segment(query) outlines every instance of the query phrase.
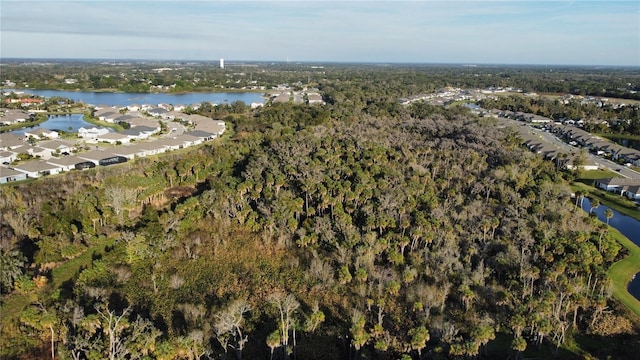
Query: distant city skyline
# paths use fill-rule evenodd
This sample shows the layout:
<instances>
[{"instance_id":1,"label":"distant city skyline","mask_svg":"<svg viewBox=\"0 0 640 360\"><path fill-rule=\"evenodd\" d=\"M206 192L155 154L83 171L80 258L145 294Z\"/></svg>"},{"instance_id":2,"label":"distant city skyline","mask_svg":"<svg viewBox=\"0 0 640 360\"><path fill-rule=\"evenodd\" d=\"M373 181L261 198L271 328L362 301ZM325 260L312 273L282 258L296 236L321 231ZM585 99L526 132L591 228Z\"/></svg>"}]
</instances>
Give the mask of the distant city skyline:
<instances>
[{"instance_id":1,"label":"distant city skyline","mask_svg":"<svg viewBox=\"0 0 640 360\"><path fill-rule=\"evenodd\" d=\"M636 1L375 1L161 1L30 1L2 0L0 8L0 58L43 58L183 60L192 61L229 59L241 61L344 62L570 65L640 66L640 2Z\"/></svg>"}]
</instances>

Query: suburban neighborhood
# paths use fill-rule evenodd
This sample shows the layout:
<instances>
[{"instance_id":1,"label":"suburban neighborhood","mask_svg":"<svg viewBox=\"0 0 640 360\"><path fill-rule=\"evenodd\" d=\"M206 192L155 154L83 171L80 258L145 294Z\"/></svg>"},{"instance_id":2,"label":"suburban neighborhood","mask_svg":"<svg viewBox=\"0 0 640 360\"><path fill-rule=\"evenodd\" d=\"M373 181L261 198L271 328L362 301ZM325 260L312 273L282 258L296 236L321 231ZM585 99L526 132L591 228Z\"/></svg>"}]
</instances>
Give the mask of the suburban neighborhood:
<instances>
[{"instance_id":1,"label":"suburban neighborhood","mask_svg":"<svg viewBox=\"0 0 640 360\"><path fill-rule=\"evenodd\" d=\"M78 170L121 163L140 157L150 156L197 145L221 136L226 128L224 121L216 121L200 115L191 115L175 110L174 106L161 104L157 106L145 105L135 105L122 108L111 106L96 106L94 116L105 123L126 124L126 129L119 133L103 127L83 127L78 130L77 139L61 139L57 131L42 129L26 130L22 137L9 132L0 134L0 183L5 183L56 174L73 170ZM30 117L26 111L5 109L0 120L4 123L23 122Z\"/></svg>"}]
</instances>

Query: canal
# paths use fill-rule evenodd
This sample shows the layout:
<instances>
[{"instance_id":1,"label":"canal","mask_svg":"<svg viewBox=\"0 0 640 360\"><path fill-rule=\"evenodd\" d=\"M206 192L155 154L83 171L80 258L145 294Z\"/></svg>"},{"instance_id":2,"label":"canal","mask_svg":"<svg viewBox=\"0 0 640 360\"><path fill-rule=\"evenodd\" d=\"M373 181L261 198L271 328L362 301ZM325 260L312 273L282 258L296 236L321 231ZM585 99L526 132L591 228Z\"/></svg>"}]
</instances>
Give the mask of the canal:
<instances>
[{"instance_id":1,"label":"canal","mask_svg":"<svg viewBox=\"0 0 640 360\"><path fill-rule=\"evenodd\" d=\"M613 213L613 217L609 219L609 225L617 229L618 230L629 239L638 246L640 246L640 221L611 209ZM628 286L628 291L636 298L640 300L640 273L638 273L630 282ZM605 211L610 208L603 205L601 205L591 211L596 214L597 214L598 219L606 223ZM591 210L591 203L588 198L584 198L583 206L583 210L587 212Z\"/></svg>"}]
</instances>

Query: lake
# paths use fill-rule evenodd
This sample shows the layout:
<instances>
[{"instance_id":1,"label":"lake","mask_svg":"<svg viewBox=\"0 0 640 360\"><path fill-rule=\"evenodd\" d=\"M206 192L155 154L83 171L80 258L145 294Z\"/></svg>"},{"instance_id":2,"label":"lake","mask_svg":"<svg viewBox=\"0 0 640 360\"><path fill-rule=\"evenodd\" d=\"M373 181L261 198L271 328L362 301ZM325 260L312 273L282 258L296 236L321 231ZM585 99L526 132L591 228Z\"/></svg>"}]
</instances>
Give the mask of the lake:
<instances>
[{"instance_id":1,"label":"lake","mask_svg":"<svg viewBox=\"0 0 640 360\"><path fill-rule=\"evenodd\" d=\"M615 228L637 245L640 246L640 221L620 213L615 210L611 209L613 213L613 217L609 221L609 225ZM640 300L640 272L630 282L628 286L628 291L636 298ZM592 211L597 215L598 219L606 223L605 210L610 209L602 204L600 206ZM583 210L589 212L591 208L591 204L588 198L584 197Z\"/></svg>"},{"instance_id":2,"label":"lake","mask_svg":"<svg viewBox=\"0 0 640 360\"><path fill-rule=\"evenodd\" d=\"M135 104L141 105L146 104L156 105L160 104L187 105L205 102L218 104L227 103L232 103L236 101L241 101L248 105L252 103L264 103L263 93L255 92L203 92L178 94L158 93L133 93L111 92L84 92L49 90L41 90L21 89L22 92L49 98L54 96L68 98L78 102L94 105L125 106Z\"/></svg>"},{"instance_id":3,"label":"lake","mask_svg":"<svg viewBox=\"0 0 640 360\"><path fill-rule=\"evenodd\" d=\"M220 104L241 101L248 105L252 103L264 103L263 93L253 92L210 92L175 94L158 93L84 92L49 90L37 90L25 89L20 91L29 94L41 96L48 98L53 97L62 97L71 99L75 101L93 105L124 106L135 104L141 105L146 104L158 105L159 104L188 105L205 102ZM84 121L81 114L72 114L70 115L61 115L49 116L48 120L34 127L12 131L15 135L22 135L27 130L42 128L50 130L61 130L69 132L77 132L80 127L91 127L95 126Z\"/></svg>"}]
</instances>

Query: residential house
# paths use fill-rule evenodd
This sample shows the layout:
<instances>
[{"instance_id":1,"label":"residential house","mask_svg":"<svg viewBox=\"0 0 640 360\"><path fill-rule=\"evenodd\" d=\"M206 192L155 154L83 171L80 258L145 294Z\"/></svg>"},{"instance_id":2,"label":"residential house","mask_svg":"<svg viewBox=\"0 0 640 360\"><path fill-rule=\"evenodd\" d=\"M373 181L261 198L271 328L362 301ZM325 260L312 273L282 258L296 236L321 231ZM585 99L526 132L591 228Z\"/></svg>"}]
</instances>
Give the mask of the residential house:
<instances>
[{"instance_id":1,"label":"residential house","mask_svg":"<svg viewBox=\"0 0 640 360\"><path fill-rule=\"evenodd\" d=\"M636 186L640 186L640 179L635 179L615 177L611 178L601 179L595 180L595 186L606 191L615 192L621 195L632 187Z\"/></svg>"},{"instance_id":2,"label":"residential house","mask_svg":"<svg viewBox=\"0 0 640 360\"><path fill-rule=\"evenodd\" d=\"M587 157L584 162L577 166L580 169L588 171L591 170L598 170L599 166L594 161ZM569 170L573 170L577 167L574 164L575 160L578 156L573 154L568 156L567 155L567 159L563 159L563 164L561 164L561 167ZM560 159L557 160L560 161Z\"/></svg>"},{"instance_id":3,"label":"residential house","mask_svg":"<svg viewBox=\"0 0 640 360\"><path fill-rule=\"evenodd\" d=\"M0 149L11 150L22 146L26 143L19 137L12 133L0 133Z\"/></svg>"},{"instance_id":4,"label":"residential house","mask_svg":"<svg viewBox=\"0 0 640 360\"><path fill-rule=\"evenodd\" d=\"M47 163L60 167L64 171L69 171L77 168L78 165L86 162L87 161L76 156L66 156L64 157L58 157L60 158L53 157L47 160L46 159Z\"/></svg>"},{"instance_id":5,"label":"residential house","mask_svg":"<svg viewBox=\"0 0 640 360\"><path fill-rule=\"evenodd\" d=\"M136 112L141 110L141 105L137 104L131 104L127 106L128 111Z\"/></svg>"},{"instance_id":6,"label":"residential house","mask_svg":"<svg viewBox=\"0 0 640 360\"><path fill-rule=\"evenodd\" d=\"M52 150L43 148L38 146L33 146L26 144L11 150L17 154L23 154L28 155L33 157L48 158L52 156Z\"/></svg>"},{"instance_id":7,"label":"residential house","mask_svg":"<svg viewBox=\"0 0 640 360\"><path fill-rule=\"evenodd\" d=\"M136 159L134 158L138 157L144 157L145 155L144 150L140 149L138 143L125 146L119 146L113 149L112 150L113 154L124 157L130 160Z\"/></svg>"},{"instance_id":8,"label":"residential house","mask_svg":"<svg viewBox=\"0 0 640 360\"><path fill-rule=\"evenodd\" d=\"M45 148L38 146L34 146L29 148L29 154L37 158L47 159L53 156L53 150Z\"/></svg>"},{"instance_id":9,"label":"residential house","mask_svg":"<svg viewBox=\"0 0 640 360\"><path fill-rule=\"evenodd\" d=\"M137 118L137 116L135 116L126 114L124 115L119 115L118 117L114 118L114 122L118 124L123 123L128 123L130 124L132 120Z\"/></svg>"},{"instance_id":10,"label":"residential house","mask_svg":"<svg viewBox=\"0 0 640 360\"><path fill-rule=\"evenodd\" d=\"M322 100L322 96L320 94L314 93L308 93L307 96L307 102L310 104L324 104L324 100Z\"/></svg>"},{"instance_id":11,"label":"residential house","mask_svg":"<svg viewBox=\"0 0 640 360\"><path fill-rule=\"evenodd\" d=\"M61 172L62 168L58 165L54 165L42 160L31 160L25 162L18 165L12 166L13 169L21 172L26 174L27 178L38 178L43 176L57 174Z\"/></svg>"},{"instance_id":12,"label":"residential house","mask_svg":"<svg viewBox=\"0 0 640 360\"><path fill-rule=\"evenodd\" d=\"M75 143L69 141L57 140L46 140L38 143L39 147L50 150L51 154L68 154L72 152L75 148Z\"/></svg>"},{"instance_id":13,"label":"residential house","mask_svg":"<svg viewBox=\"0 0 640 360\"><path fill-rule=\"evenodd\" d=\"M159 126L154 128L147 126L136 126L129 129L124 130L121 134L126 136L133 141L134 139L141 140L146 139L160 130Z\"/></svg>"},{"instance_id":14,"label":"residential house","mask_svg":"<svg viewBox=\"0 0 640 360\"><path fill-rule=\"evenodd\" d=\"M208 141L214 139L217 135L213 133L208 132L199 130L196 130L186 133L188 135L194 136L202 140L203 141Z\"/></svg>"},{"instance_id":15,"label":"residential house","mask_svg":"<svg viewBox=\"0 0 640 360\"><path fill-rule=\"evenodd\" d=\"M56 139L60 136L59 135L57 131L40 128L39 128L32 130L28 130L24 132L24 136L27 138L31 137L37 140L50 139Z\"/></svg>"},{"instance_id":16,"label":"residential house","mask_svg":"<svg viewBox=\"0 0 640 360\"><path fill-rule=\"evenodd\" d=\"M619 160L625 162L630 163L635 166L640 166L640 151L630 148L621 147L619 151L613 154L613 160Z\"/></svg>"},{"instance_id":17,"label":"residential house","mask_svg":"<svg viewBox=\"0 0 640 360\"><path fill-rule=\"evenodd\" d=\"M640 200L640 185L633 185L635 186L630 186L625 190L623 195L632 200Z\"/></svg>"},{"instance_id":18,"label":"residential house","mask_svg":"<svg viewBox=\"0 0 640 360\"><path fill-rule=\"evenodd\" d=\"M179 120L184 118L188 115L178 111L169 111L161 116L163 119L171 121L175 120Z\"/></svg>"},{"instance_id":19,"label":"residential house","mask_svg":"<svg viewBox=\"0 0 640 360\"><path fill-rule=\"evenodd\" d=\"M16 181L24 180L27 179L27 174L10 168L0 167L0 184Z\"/></svg>"},{"instance_id":20,"label":"residential house","mask_svg":"<svg viewBox=\"0 0 640 360\"><path fill-rule=\"evenodd\" d=\"M99 128L97 127L87 128L82 127L78 129L78 135L80 138L87 139L96 139L100 136L109 133L109 130L106 128Z\"/></svg>"},{"instance_id":21,"label":"residential house","mask_svg":"<svg viewBox=\"0 0 640 360\"><path fill-rule=\"evenodd\" d=\"M160 117L169 112L167 109L160 107L155 107L147 110L147 113L152 116L155 117Z\"/></svg>"},{"instance_id":22,"label":"residential house","mask_svg":"<svg viewBox=\"0 0 640 360\"><path fill-rule=\"evenodd\" d=\"M286 103L290 101L290 98L291 96L289 92L284 92L282 93L281 93L272 99L272 103Z\"/></svg>"},{"instance_id":23,"label":"residential house","mask_svg":"<svg viewBox=\"0 0 640 360\"><path fill-rule=\"evenodd\" d=\"M131 139L129 136L123 134L112 132L110 132L105 134L101 135L96 138L96 141L100 142L104 142L112 144L127 143L129 143Z\"/></svg>"},{"instance_id":24,"label":"residential house","mask_svg":"<svg viewBox=\"0 0 640 360\"><path fill-rule=\"evenodd\" d=\"M112 159L120 156L115 154L114 153L102 150L91 150L86 152L80 153L77 154L77 157L84 160L89 161L97 165L102 165L102 163L109 163ZM124 160L126 161L126 157Z\"/></svg>"},{"instance_id":25,"label":"residential house","mask_svg":"<svg viewBox=\"0 0 640 360\"><path fill-rule=\"evenodd\" d=\"M121 116L120 109L116 107L103 107L105 108L100 108L94 112L94 116L100 120L106 122L111 123L115 123L117 118Z\"/></svg>"},{"instance_id":26,"label":"residential house","mask_svg":"<svg viewBox=\"0 0 640 360\"><path fill-rule=\"evenodd\" d=\"M11 163L17 159L17 153L12 151L0 150L0 163L4 164L7 163Z\"/></svg>"},{"instance_id":27,"label":"residential house","mask_svg":"<svg viewBox=\"0 0 640 360\"><path fill-rule=\"evenodd\" d=\"M154 144L165 147L168 150L175 150L180 149L184 147L184 142L173 138L164 138L160 139L154 140Z\"/></svg>"},{"instance_id":28,"label":"residential house","mask_svg":"<svg viewBox=\"0 0 640 360\"><path fill-rule=\"evenodd\" d=\"M147 142L142 142L136 145L138 146L138 147L144 155L145 156L155 155L166 152L167 148L164 146L156 143L156 141L149 141Z\"/></svg>"},{"instance_id":29,"label":"residential house","mask_svg":"<svg viewBox=\"0 0 640 360\"><path fill-rule=\"evenodd\" d=\"M202 143L203 141L202 139L196 136L194 136L186 134L182 134L175 137L173 138L180 141L185 145L182 146L187 147L194 146Z\"/></svg>"},{"instance_id":30,"label":"residential house","mask_svg":"<svg viewBox=\"0 0 640 360\"><path fill-rule=\"evenodd\" d=\"M535 115L530 115L532 116L528 117L528 121L539 124L542 123L551 123L554 121L551 119L543 116Z\"/></svg>"},{"instance_id":31,"label":"residential house","mask_svg":"<svg viewBox=\"0 0 640 360\"><path fill-rule=\"evenodd\" d=\"M33 118L33 116L24 111L21 110L5 109L0 117L0 125L4 126L24 122Z\"/></svg>"},{"instance_id":32,"label":"residential house","mask_svg":"<svg viewBox=\"0 0 640 360\"><path fill-rule=\"evenodd\" d=\"M44 103L44 99L40 98L22 97L18 97L20 98L7 98L5 101L6 104L10 104L19 103L23 106L29 107L34 105L38 105Z\"/></svg>"}]
</instances>

